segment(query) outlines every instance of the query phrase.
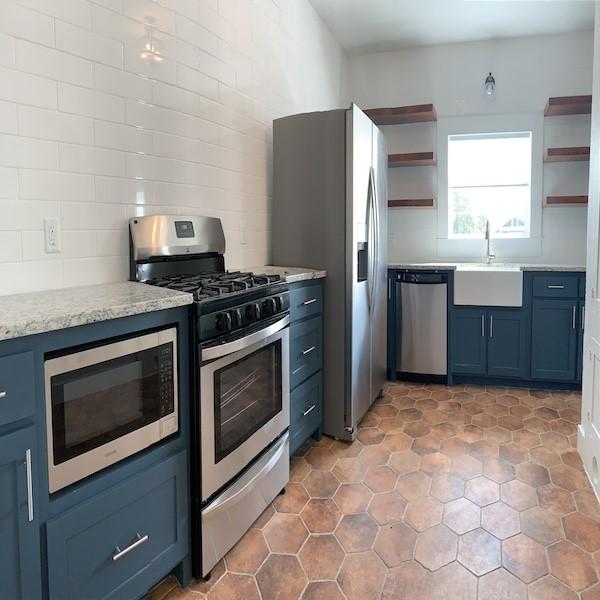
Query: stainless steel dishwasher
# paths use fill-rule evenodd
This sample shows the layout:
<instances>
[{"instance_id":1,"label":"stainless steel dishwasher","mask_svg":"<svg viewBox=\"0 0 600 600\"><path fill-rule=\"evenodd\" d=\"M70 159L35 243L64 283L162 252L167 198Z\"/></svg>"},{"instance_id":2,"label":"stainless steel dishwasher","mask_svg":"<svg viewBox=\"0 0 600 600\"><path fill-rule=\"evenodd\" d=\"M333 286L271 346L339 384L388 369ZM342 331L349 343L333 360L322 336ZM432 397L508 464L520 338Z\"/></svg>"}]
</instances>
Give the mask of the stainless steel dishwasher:
<instances>
[{"instance_id":1,"label":"stainless steel dishwasher","mask_svg":"<svg viewBox=\"0 0 600 600\"><path fill-rule=\"evenodd\" d=\"M397 273L396 282L396 321L397 327L396 336L396 371L400 373L447 376L447 349L448 329L447 325L448 287L448 275L444 273L406 273Z\"/></svg>"}]
</instances>

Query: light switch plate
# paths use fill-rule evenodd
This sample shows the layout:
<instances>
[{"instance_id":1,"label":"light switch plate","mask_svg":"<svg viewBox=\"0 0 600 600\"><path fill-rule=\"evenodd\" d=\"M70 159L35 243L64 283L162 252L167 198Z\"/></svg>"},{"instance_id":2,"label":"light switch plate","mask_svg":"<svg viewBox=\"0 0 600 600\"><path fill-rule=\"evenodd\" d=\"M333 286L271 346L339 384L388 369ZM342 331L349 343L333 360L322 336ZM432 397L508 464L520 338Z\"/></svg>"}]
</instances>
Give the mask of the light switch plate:
<instances>
[{"instance_id":1,"label":"light switch plate","mask_svg":"<svg viewBox=\"0 0 600 600\"><path fill-rule=\"evenodd\" d=\"M247 243L247 223L243 221L241 222L240 223L240 244L242 245L246 245Z\"/></svg>"}]
</instances>

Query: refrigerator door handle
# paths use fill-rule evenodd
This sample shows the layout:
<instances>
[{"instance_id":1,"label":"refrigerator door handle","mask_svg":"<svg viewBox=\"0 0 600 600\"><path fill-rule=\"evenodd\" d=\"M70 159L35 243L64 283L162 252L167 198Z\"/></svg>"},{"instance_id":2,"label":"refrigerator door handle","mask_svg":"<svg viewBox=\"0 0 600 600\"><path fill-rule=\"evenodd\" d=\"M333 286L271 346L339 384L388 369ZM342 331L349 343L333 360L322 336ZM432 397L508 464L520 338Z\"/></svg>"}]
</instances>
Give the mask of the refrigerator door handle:
<instances>
[{"instance_id":1,"label":"refrigerator door handle","mask_svg":"<svg viewBox=\"0 0 600 600\"><path fill-rule=\"evenodd\" d=\"M368 183L367 210L367 218L368 222L367 226L368 236L367 245L368 250L367 298L370 311L374 301L376 278L377 244L377 221L373 171L373 167L370 167Z\"/></svg>"},{"instance_id":2,"label":"refrigerator door handle","mask_svg":"<svg viewBox=\"0 0 600 600\"><path fill-rule=\"evenodd\" d=\"M375 218L374 227L375 250L373 262L374 266L373 273L374 273L373 290L373 294L372 301L374 302L378 289L379 256L380 246L380 240L379 236L380 228L380 223L379 200L377 194L376 180L374 167L371 166L370 171L372 186L372 192L373 210Z\"/></svg>"}]
</instances>

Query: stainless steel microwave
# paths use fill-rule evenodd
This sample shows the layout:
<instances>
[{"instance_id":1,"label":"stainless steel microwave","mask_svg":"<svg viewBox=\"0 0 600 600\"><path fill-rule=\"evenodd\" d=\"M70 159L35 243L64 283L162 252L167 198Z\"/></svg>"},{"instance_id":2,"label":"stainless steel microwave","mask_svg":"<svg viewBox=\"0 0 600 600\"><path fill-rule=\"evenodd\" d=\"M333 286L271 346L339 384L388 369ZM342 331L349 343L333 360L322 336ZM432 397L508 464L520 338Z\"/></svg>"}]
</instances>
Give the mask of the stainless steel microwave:
<instances>
[{"instance_id":1,"label":"stainless steel microwave","mask_svg":"<svg viewBox=\"0 0 600 600\"><path fill-rule=\"evenodd\" d=\"M141 451L178 431L177 328L168 328L48 358L45 362L45 393L48 458L49 492L55 492Z\"/></svg>"}]
</instances>

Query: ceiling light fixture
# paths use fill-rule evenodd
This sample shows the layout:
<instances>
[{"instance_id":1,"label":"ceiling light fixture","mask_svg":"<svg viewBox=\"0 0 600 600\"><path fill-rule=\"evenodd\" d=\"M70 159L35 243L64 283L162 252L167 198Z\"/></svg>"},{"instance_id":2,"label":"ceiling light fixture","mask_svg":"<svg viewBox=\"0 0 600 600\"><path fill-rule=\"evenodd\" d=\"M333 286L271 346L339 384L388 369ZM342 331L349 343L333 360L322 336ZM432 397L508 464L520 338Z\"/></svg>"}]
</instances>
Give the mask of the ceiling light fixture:
<instances>
[{"instance_id":1,"label":"ceiling light fixture","mask_svg":"<svg viewBox=\"0 0 600 600\"><path fill-rule=\"evenodd\" d=\"M145 19L148 24L146 27L148 34L148 41L145 43L144 48L141 54L141 58L145 60L149 60L155 62L161 62L164 60L162 55L157 49L154 43L153 37L154 25L156 23L156 19L149 16Z\"/></svg>"},{"instance_id":2,"label":"ceiling light fixture","mask_svg":"<svg viewBox=\"0 0 600 600\"><path fill-rule=\"evenodd\" d=\"M485 92L487 96L493 96L495 93L495 80L491 72L490 72L486 78L484 84L485 88Z\"/></svg>"}]
</instances>

